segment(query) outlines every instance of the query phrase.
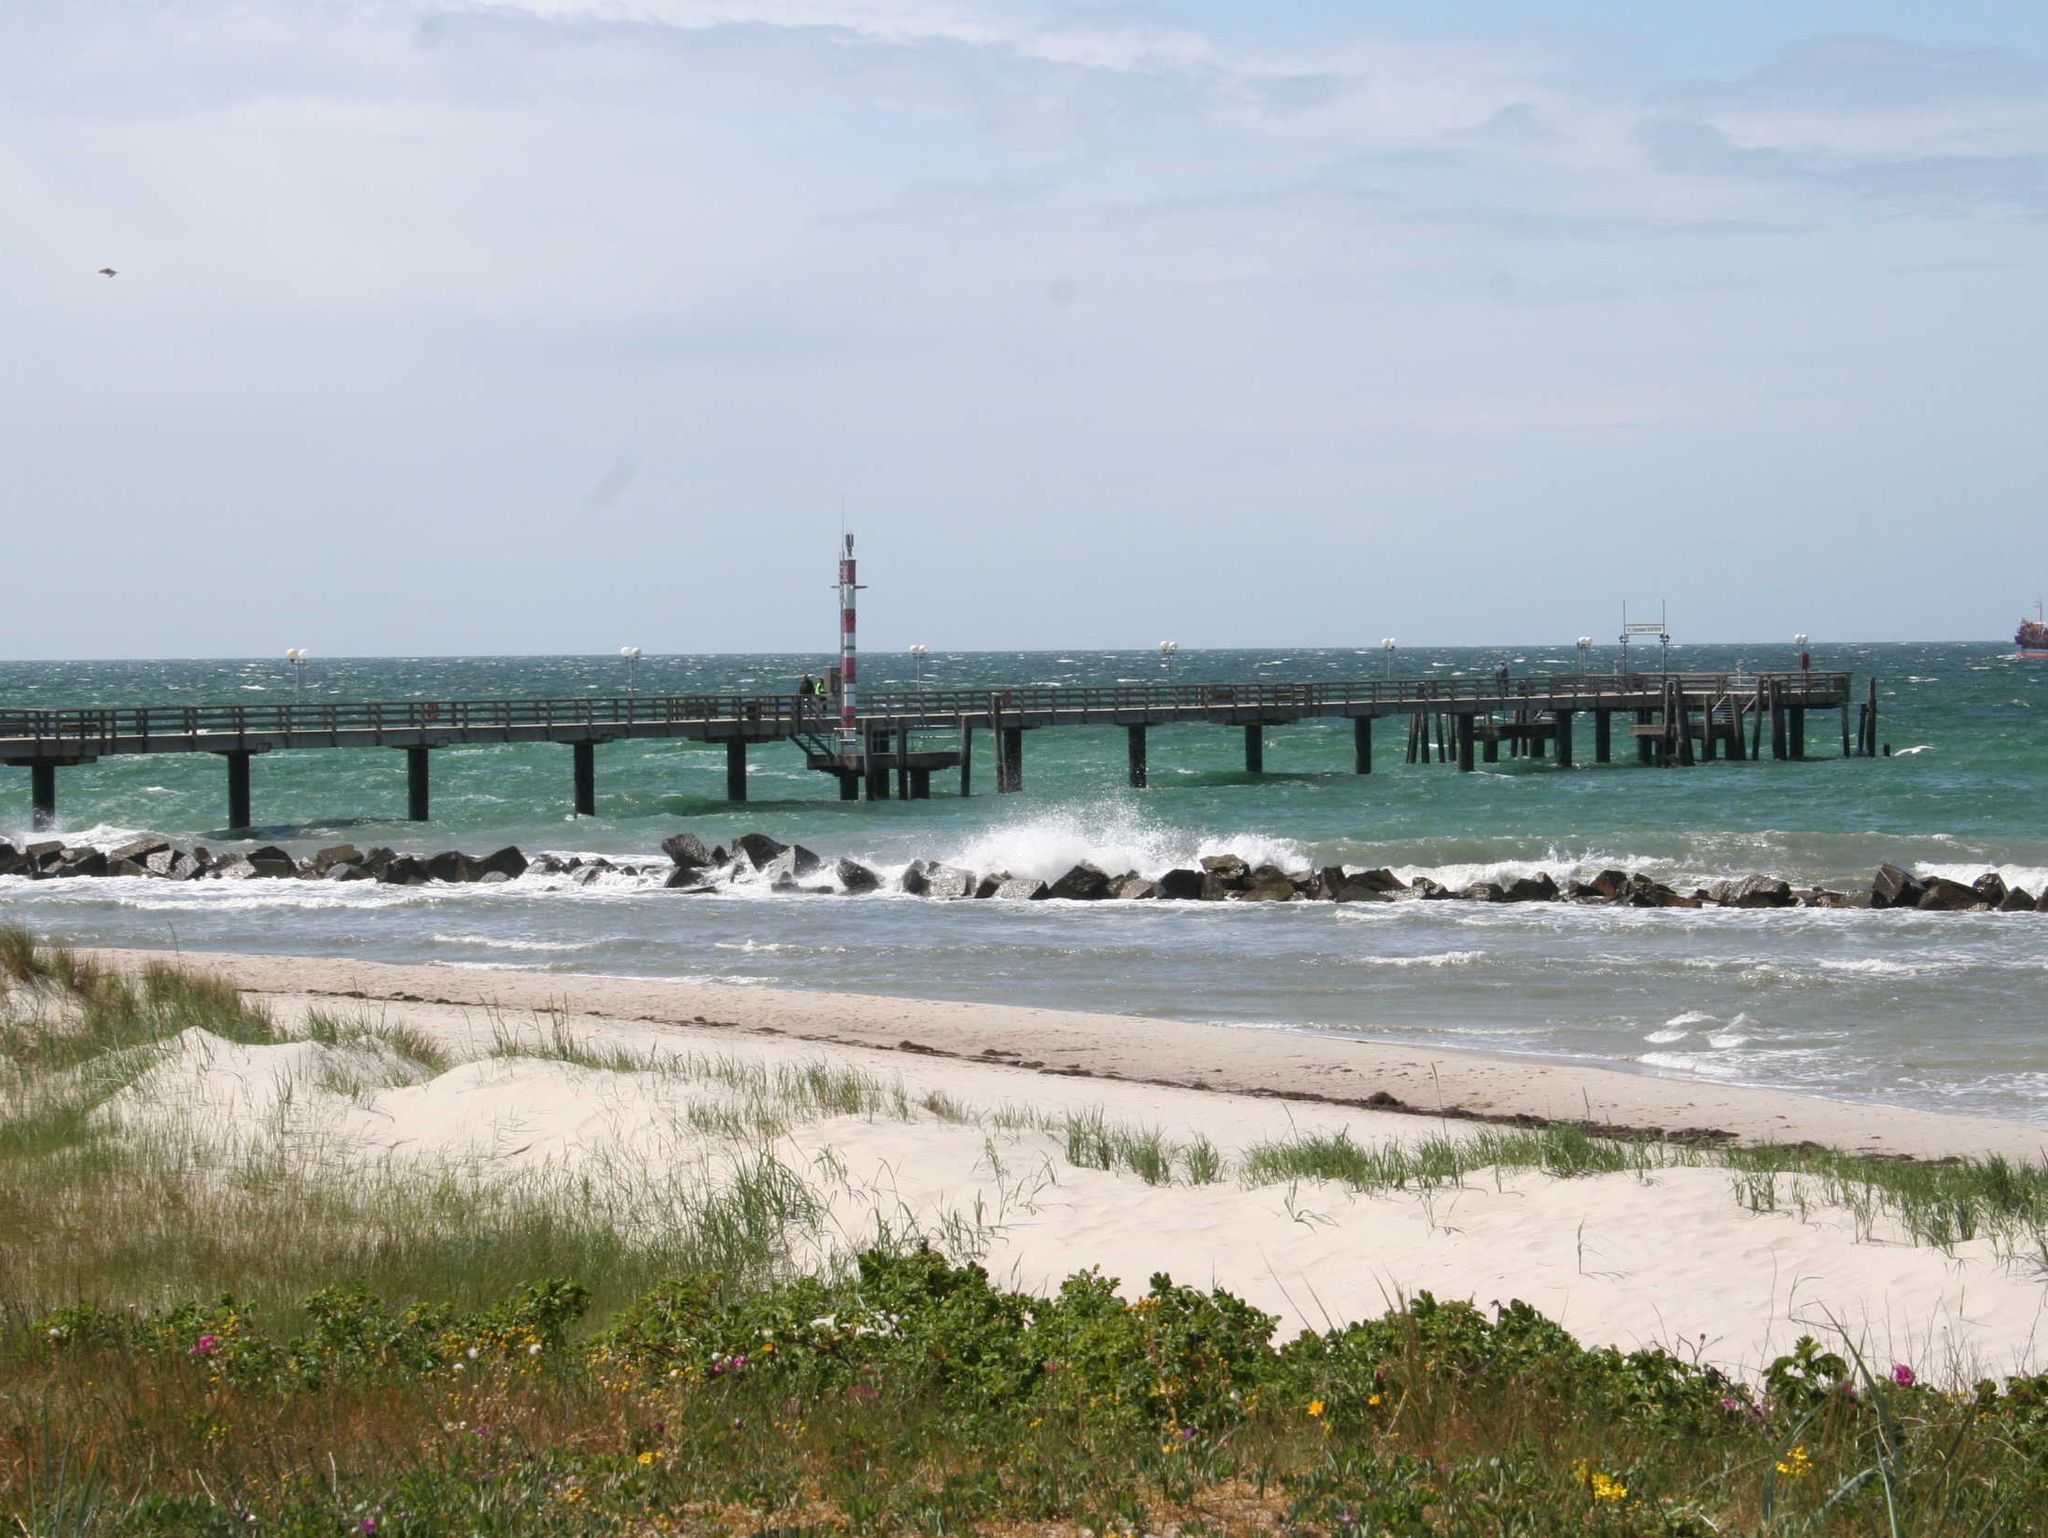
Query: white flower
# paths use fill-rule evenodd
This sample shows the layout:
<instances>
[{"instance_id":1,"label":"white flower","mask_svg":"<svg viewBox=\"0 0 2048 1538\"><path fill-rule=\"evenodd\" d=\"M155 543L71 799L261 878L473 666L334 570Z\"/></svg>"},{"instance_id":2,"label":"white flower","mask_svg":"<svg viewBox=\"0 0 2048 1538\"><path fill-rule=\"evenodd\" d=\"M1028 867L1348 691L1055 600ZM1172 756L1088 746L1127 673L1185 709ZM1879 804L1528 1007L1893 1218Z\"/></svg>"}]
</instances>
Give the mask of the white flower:
<instances>
[{"instance_id":1,"label":"white flower","mask_svg":"<svg viewBox=\"0 0 2048 1538\"><path fill-rule=\"evenodd\" d=\"M531 1356L536 1356L542 1353L543 1348L541 1344L537 1342L529 1345L527 1353Z\"/></svg>"},{"instance_id":2,"label":"white flower","mask_svg":"<svg viewBox=\"0 0 2048 1538\"><path fill-rule=\"evenodd\" d=\"M467 1358L472 1361L477 1360L480 1354L479 1348L472 1346L466 1352Z\"/></svg>"}]
</instances>

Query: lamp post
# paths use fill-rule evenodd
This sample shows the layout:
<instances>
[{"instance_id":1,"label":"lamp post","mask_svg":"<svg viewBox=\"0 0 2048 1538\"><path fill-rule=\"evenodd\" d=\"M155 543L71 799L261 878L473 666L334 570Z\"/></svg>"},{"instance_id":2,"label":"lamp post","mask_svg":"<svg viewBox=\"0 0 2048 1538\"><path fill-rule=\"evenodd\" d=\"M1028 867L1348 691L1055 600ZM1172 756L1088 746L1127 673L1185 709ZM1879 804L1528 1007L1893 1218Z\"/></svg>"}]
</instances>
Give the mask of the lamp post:
<instances>
[{"instance_id":1,"label":"lamp post","mask_svg":"<svg viewBox=\"0 0 2048 1538\"><path fill-rule=\"evenodd\" d=\"M295 669L295 698L298 703L303 703L304 670L310 658L310 651L302 647L293 647L286 650L285 658Z\"/></svg>"},{"instance_id":2,"label":"lamp post","mask_svg":"<svg viewBox=\"0 0 2048 1538\"><path fill-rule=\"evenodd\" d=\"M1168 683L1171 683L1173 658L1179 649L1176 641L1167 640L1159 643L1159 647Z\"/></svg>"},{"instance_id":3,"label":"lamp post","mask_svg":"<svg viewBox=\"0 0 2048 1538\"><path fill-rule=\"evenodd\" d=\"M643 656L643 650L636 646L624 646L619 649L619 654L626 664L627 678L627 690L629 699L635 697L637 686L637 667Z\"/></svg>"},{"instance_id":4,"label":"lamp post","mask_svg":"<svg viewBox=\"0 0 2048 1538\"><path fill-rule=\"evenodd\" d=\"M1809 637L1807 633L1802 632L1795 635L1793 639L1795 647L1799 650L1799 664L1803 672L1810 669Z\"/></svg>"},{"instance_id":5,"label":"lamp post","mask_svg":"<svg viewBox=\"0 0 2048 1538\"><path fill-rule=\"evenodd\" d=\"M1589 653L1593 645L1593 638L1588 635L1582 635L1576 639L1580 658L1580 673L1583 677L1587 673Z\"/></svg>"},{"instance_id":6,"label":"lamp post","mask_svg":"<svg viewBox=\"0 0 2048 1538\"><path fill-rule=\"evenodd\" d=\"M1379 644L1385 655L1384 660L1385 677L1390 681L1393 662L1393 655L1397 648L1397 640L1393 637L1383 637Z\"/></svg>"},{"instance_id":7,"label":"lamp post","mask_svg":"<svg viewBox=\"0 0 2048 1538\"><path fill-rule=\"evenodd\" d=\"M924 643L916 643L910 649L910 654L914 660L915 676L918 687L922 688L923 670L925 660L928 655L929 649Z\"/></svg>"}]
</instances>

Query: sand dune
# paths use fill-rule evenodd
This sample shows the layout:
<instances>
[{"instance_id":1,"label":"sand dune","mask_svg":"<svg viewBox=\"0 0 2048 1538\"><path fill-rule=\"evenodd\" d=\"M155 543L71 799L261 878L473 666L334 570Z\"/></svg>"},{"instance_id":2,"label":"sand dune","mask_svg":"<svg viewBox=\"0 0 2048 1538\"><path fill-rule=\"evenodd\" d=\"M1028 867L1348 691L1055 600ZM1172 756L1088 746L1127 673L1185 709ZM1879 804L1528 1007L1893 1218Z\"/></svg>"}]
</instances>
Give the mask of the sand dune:
<instances>
[{"instance_id":1,"label":"sand dune","mask_svg":"<svg viewBox=\"0 0 2048 1538\"><path fill-rule=\"evenodd\" d=\"M431 1037L455 1063L439 1074L402 1066L373 1044L241 1046L189 1031L174 1053L102 1113L244 1146L270 1138L361 1168L419 1159L512 1178L592 1177L644 1183L644 1192L720 1179L744 1144L717 1129L755 1104L740 1081L825 1060L904 1093L859 1115L785 1109L772 1151L810 1186L830 1215L810 1242L819 1250L909 1231L972 1249L997 1276L1037 1289L1092 1264L1140 1288L1153 1272L1232 1289L1299 1328L1378 1313L1410 1294L1532 1303L1592 1343L1664 1345L1749 1376L1801 1334L1847 1329L1875 1359L1953 1381L2037 1366L2045 1291L2038 1268L2002 1260L1982 1241L1945 1251L1913 1245L1816 1200L1803 1215L1746 1210L1726 1169L1682 1166L1572 1179L1482 1169L1454 1189L1367 1195L1327 1182L1150 1184L1128 1171L1076 1167L1057 1123L1069 1114L1157 1130L1172 1144L1206 1139L1232 1166L1258 1142L1342 1130L1362 1146L1480 1132L1485 1124L1339 1103L1388 1092L1414 1104L1426 1082L1452 1108L1489 1114L1574 1114L1635 1126L1714 1126L1749 1138L1804 1138L1921 1153L2033 1151L2037 1131L1580 1069L1454 1057L1303 1037L989 1007L267 958L202 958L267 999L287 1027L312 1010L409 1027ZM515 1041L546 1042L562 1032L614 1065L493 1055Z\"/></svg>"}]
</instances>

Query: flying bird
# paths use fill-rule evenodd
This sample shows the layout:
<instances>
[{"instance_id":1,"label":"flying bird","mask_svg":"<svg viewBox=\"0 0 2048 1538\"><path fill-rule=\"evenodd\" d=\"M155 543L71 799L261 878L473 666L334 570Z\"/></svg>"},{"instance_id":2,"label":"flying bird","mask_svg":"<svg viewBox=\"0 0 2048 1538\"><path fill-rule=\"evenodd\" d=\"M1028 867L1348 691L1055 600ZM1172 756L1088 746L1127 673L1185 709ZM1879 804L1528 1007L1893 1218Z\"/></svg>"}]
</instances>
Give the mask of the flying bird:
<instances>
[{"instance_id":1,"label":"flying bird","mask_svg":"<svg viewBox=\"0 0 2048 1538\"><path fill-rule=\"evenodd\" d=\"M111 278L117 275L116 269L108 266L97 270L100 275Z\"/></svg>"}]
</instances>

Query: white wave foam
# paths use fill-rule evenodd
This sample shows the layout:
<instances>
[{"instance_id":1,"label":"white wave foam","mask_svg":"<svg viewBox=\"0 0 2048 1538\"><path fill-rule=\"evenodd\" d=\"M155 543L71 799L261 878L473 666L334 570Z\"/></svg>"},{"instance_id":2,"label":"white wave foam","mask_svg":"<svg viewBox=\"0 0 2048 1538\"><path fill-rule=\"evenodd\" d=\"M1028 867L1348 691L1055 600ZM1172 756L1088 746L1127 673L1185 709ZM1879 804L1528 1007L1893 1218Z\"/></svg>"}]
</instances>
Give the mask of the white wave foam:
<instances>
[{"instance_id":1,"label":"white wave foam","mask_svg":"<svg viewBox=\"0 0 2048 1538\"><path fill-rule=\"evenodd\" d=\"M1249 831L1221 835L1168 828L1152 822L1136 810L1120 807L1043 815L994 827L974 837L943 860L981 874L1004 869L1019 878L1053 881L1081 862L1088 862L1114 874L1133 869L1153 876L1172 868L1193 867L1202 856L1230 854L1254 864L1271 863L1291 868L1305 866L1309 857L1302 844Z\"/></svg>"},{"instance_id":2,"label":"white wave foam","mask_svg":"<svg viewBox=\"0 0 2048 1538\"><path fill-rule=\"evenodd\" d=\"M573 952L597 949L607 941L595 940L578 942L529 940L468 934L430 933L427 938L432 943L466 946L495 950L546 952Z\"/></svg>"},{"instance_id":3,"label":"white wave foam","mask_svg":"<svg viewBox=\"0 0 2048 1538\"><path fill-rule=\"evenodd\" d=\"M1662 1029L1645 1034L1644 1041L1651 1044L1664 1045L1684 1040L1690 1033L1683 1029Z\"/></svg>"},{"instance_id":4,"label":"white wave foam","mask_svg":"<svg viewBox=\"0 0 2048 1538\"><path fill-rule=\"evenodd\" d=\"M1414 968L1447 968L1468 966L1483 963L1486 959L1486 952L1479 950L1453 950L1444 952L1409 956L1366 956L1347 958L1348 964L1399 969Z\"/></svg>"},{"instance_id":5,"label":"white wave foam","mask_svg":"<svg viewBox=\"0 0 2048 1538\"><path fill-rule=\"evenodd\" d=\"M1688 1027L1703 1024L1716 1023L1716 1017L1706 1012L1697 1010L1686 1010L1668 1020L1666 1024L1671 1027Z\"/></svg>"}]
</instances>

